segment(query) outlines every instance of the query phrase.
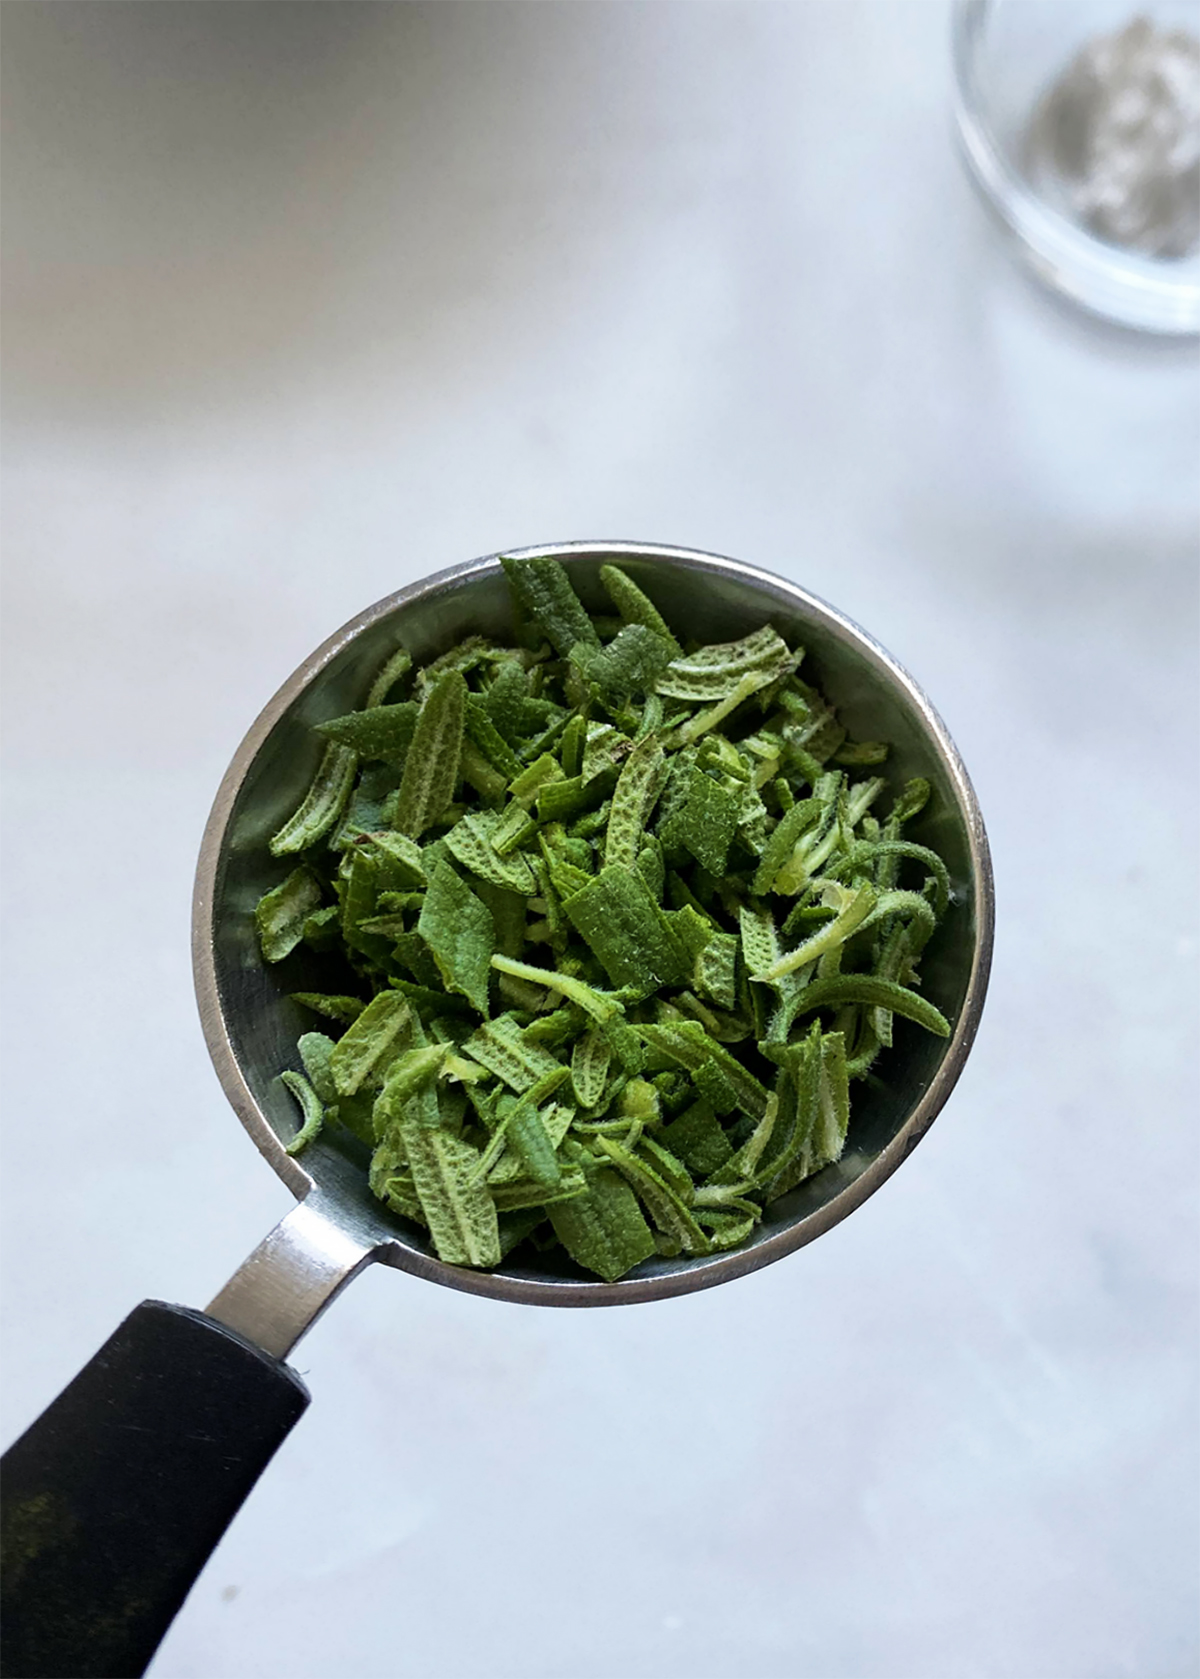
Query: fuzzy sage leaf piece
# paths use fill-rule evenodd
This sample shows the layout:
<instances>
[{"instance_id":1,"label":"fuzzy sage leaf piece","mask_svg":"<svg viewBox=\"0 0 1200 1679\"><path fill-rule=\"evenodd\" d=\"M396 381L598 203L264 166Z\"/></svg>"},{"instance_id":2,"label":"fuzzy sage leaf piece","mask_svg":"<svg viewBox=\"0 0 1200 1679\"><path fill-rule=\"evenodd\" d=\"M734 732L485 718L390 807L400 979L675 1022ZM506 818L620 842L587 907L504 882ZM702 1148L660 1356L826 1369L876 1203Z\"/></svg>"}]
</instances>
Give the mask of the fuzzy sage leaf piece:
<instances>
[{"instance_id":1,"label":"fuzzy sage leaf piece","mask_svg":"<svg viewBox=\"0 0 1200 1679\"><path fill-rule=\"evenodd\" d=\"M627 625L639 625L651 631L665 643L675 657L681 657L682 649L663 617L650 599L625 571L614 565L609 564L600 567L600 581Z\"/></svg>"},{"instance_id":2,"label":"fuzzy sage leaf piece","mask_svg":"<svg viewBox=\"0 0 1200 1679\"><path fill-rule=\"evenodd\" d=\"M506 1086L522 1093L542 1077L557 1070L561 1063L549 1052L533 1041L529 1040L509 1013L484 1024L462 1045L465 1052L495 1075Z\"/></svg>"},{"instance_id":3,"label":"fuzzy sage leaf piece","mask_svg":"<svg viewBox=\"0 0 1200 1679\"><path fill-rule=\"evenodd\" d=\"M353 750L332 741L324 751L315 776L301 805L270 841L271 854L277 857L301 852L311 846L331 829L338 820L349 796L358 766L358 758Z\"/></svg>"},{"instance_id":4,"label":"fuzzy sage leaf piece","mask_svg":"<svg viewBox=\"0 0 1200 1679\"><path fill-rule=\"evenodd\" d=\"M687 789L682 801L664 825L660 835L664 848L684 847L701 867L714 877L720 877L725 871L729 848L737 831L740 805L738 798L714 777L707 774L697 765L692 765L688 776Z\"/></svg>"},{"instance_id":5,"label":"fuzzy sage leaf piece","mask_svg":"<svg viewBox=\"0 0 1200 1679\"><path fill-rule=\"evenodd\" d=\"M516 598L539 626L561 658L567 659L577 643L599 647L600 639L560 563L549 557L518 558L501 556L501 562Z\"/></svg>"},{"instance_id":6,"label":"fuzzy sage leaf piece","mask_svg":"<svg viewBox=\"0 0 1200 1679\"><path fill-rule=\"evenodd\" d=\"M602 1024L615 1020L624 1011L621 1002L614 996L589 985L573 976L519 962L498 955L492 957L492 965L497 971L526 981L532 984L544 986L575 1003L593 1018Z\"/></svg>"},{"instance_id":7,"label":"fuzzy sage leaf piece","mask_svg":"<svg viewBox=\"0 0 1200 1679\"><path fill-rule=\"evenodd\" d=\"M648 736L635 744L629 753L620 772L613 795L606 840L605 863L633 868L652 811L666 780L669 768L665 753L655 736Z\"/></svg>"},{"instance_id":8,"label":"fuzzy sage leaf piece","mask_svg":"<svg viewBox=\"0 0 1200 1679\"><path fill-rule=\"evenodd\" d=\"M599 577L617 615L592 618L559 561L506 557L519 646L472 634L419 667L400 649L369 684L362 707L316 725L325 752L305 801L268 847L296 864L255 909L260 949L294 1000L329 1026L299 1037L300 1072L282 1075L302 1113L288 1152L355 1139L371 1152L367 1183L383 1212L419 1227L443 1263L488 1268L525 1242L612 1282L654 1257L702 1257L747 1242L773 1202L841 1158L853 1133L854 1088L907 1032L950 1033L950 1023L920 988L922 955L955 907L950 871L914 826L933 794L920 777L888 792L886 743L851 741L828 700L796 673L802 654L770 623L723 644L695 646L657 606L678 592L604 564Z\"/></svg>"},{"instance_id":9,"label":"fuzzy sage leaf piece","mask_svg":"<svg viewBox=\"0 0 1200 1679\"><path fill-rule=\"evenodd\" d=\"M403 767L412 743L420 708L415 702L402 702L353 713L316 725L317 732L343 746L351 748L362 760L378 759Z\"/></svg>"},{"instance_id":10,"label":"fuzzy sage leaf piece","mask_svg":"<svg viewBox=\"0 0 1200 1679\"><path fill-rule=\"evenodd\" d=\"M280 962L293 951L303 938L307 919L320 904L321 894L320 883L306 867L296 868L279 886L264 894L254 911L260 946L265 960L271 963Z\"/></svg>"},{"instance_id":11,"label":"fuzzy sage leaf piece","mask_svg":"<svg viewBox=\"0 0 1200 1679\"><path fill-rule=\"evenodd\" d=\"M411 1020L410 1007L404 997L392 990L378 994L349 1027L332 1051L329 1064L338 1096L352 1096L367 1080L377 1076L400 1047Z\"/></svg>"},{"instance_id":12,"label":"fuzzy sage leaf piece","mask_svg":"<svg viewBox=\"0 0 1200 1679\"><path fill-rule=\"evenodd\" d=\"M450 803L458 777L464 732L467 686L461 671L448 670L435 682L421 710L406 757L393 825L401 833L416 840L440 817Z\"/></svg>"},{"instance_id":13,"label":"fuzzy sage leaf piece","mask_svg":"<svg viewBox=\"0 0 1200 1679\"><path fill-rule=\"evenodd\" d=\"M416 928L435 960L446 989L464 996L484 1017L489 1013L488 988L491 960L495 950L495 926L491 912L448 863L440 863L432 872Z\"/></svg>"},{"instance_id":14,"label":"fuzzy sage leaf piece","mask_svg":"<svg viewBox=\"0 0 1200 1679\"><path fill-rule=\"evenodd\" d=\"M281 1074L281 1080L300 1104L302 1115L302 1123L296 1134L287 1145L285 1151L288 1156L295 1157L314 1140L321 1130L324 1122L324 1105L316 1094L308 1080L295 1071L287 1070Z\"/></svg>"},{"instance_id":15,"label":"fuzzy sage leaf piece","mask_svg":"<svg viewBox=\"0 0 1200 1679\"><path fill-rule=\"evenodd\" d=\"M344 1024L349 1024L358 1018L366 1006L361 998L344 995L331 995L315 993L293 992L291 999L313 1012Z\"/></svg>"},{"instance_id":16,"label":"fuzzy sage leaf piece","mask_svg":"<svg viewBox=\"0 0 1200 1679\"><path fill-rule=\"evenodd\" d=\"M532 896L536 888L536 881L527 859L518 852L501 855L495 847L495 839L503 819L497 811L486 810L466 813L445 836L445 844L457 861L482 880L527 896Z\"/></svg>"},{"instance_id":17,"label":"fuzzy sage leaf piece","mask_svg":"<svg viewBox=\"0 0 1200 1679\"><path fill-rule=\"evenodd\" d=\"M772 627L765 627L736 642L707 647L675 660L657 682L657 690L661 696L711 703L729 698L751 676L759 687L788 674L795 663L792 651Z\"/></svg>"},{"instance_id":18,"label":"fuzzy sage leaf piece","mask_svg":"<svg viewBox=\"0 0 1200 1679\"><path fill-rule=\"evenodd\" d=\"M800 993L799 1012L804 1013L822 1007L836 1007L851 1003L861 1003L883 1008L913 1021L938 1037L950 1037L951 1027L944 1015L930 1001L897 982L866 974L850 973L813 981Z\"/></svg>"},{"instance_id":19,"label":"fuzzy sage leaf piece","mask_svg":"<svg viewBox=\"0 0 1200 1679\"><path fill-rule=\"evenodd\" d=\"M627 986L645 994L659 987L682 983L687 976L687 956L642 877L631 869L618 864L607 864L597 876L567 898L563 906L567 916L600 963L615 987Z\"/></svg>"},{"instance_id":20,"label":"fuzzy sage leaf piece","mask_svg":"<svg viewBox=\"0 0 1200 1679\"><path fill-rule=\"evenodd\" d=\"M448 1264L487 1268L500 1263L500 1243L496 1203L476 1175L481 1153L467 1141L444 1130L431 1130L420 1125L410 1110L397 1124L410 1169L414 1188L439 1259Z\"/></svg>"},{"instance_id":21,"label":"fuzzy sage leaf piece","mask_svg":"<svg viewBox=\"0 0 1200 1679\"><path fill-rule=\"evenodd\" d=\"M571 660L587 682L594 683L608 701L624 702L637 693L647 695L654 692L658 679L671 663L678 646L643 625L633 624L622 629L611 643L601 649L588 642L577 643L571 650Z\"/></svg>"},{"instance_id":22,"label":"fuzzy sage leaf piece","mask_svg":"<svg viewBox=\"0 0 1200 1679\"><path fill-rule=\"evenodd\" d=\"M571 1258L606 1281L614 1281L656 1252L655 1240L634 1193L615 1171L603 1168L590 1174L585 1194L550 1206L548 1212L554 1231Z\"/></svg>"},{"instance_id":23,"label":"fuzzy sage leaf piece","mask_svg":"<svg viewBox=\"0 0 1200 1679\"><path fill-rule=\"evenodd\" d=\"M605 1037L597 1030L590 1030L577 1039L572 1052L570 1071L575 1098L581 1107L586 1109L597 1108L602 1101L612 1060L612 1049Z\"/></svg>"}]
</instances>

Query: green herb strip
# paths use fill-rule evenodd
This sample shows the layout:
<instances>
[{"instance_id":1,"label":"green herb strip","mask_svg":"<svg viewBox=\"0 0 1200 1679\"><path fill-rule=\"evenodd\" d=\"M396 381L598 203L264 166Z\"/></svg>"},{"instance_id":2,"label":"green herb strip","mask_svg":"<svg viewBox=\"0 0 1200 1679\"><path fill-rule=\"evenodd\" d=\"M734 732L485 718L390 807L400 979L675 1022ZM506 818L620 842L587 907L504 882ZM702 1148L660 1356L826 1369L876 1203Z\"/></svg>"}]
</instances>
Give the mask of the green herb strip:
<instances>
[{"instance_id":1,"label":"green herb strip","mask_svg":"<svg viewBox=\"0 0 1200 1679\"><path fill-rule=\"evenodd\" d=\"M656 1252L656 1243L634 1192L613 1169L592 1172L585 1194L547 1208L556 1236L576 1264L599 1275L603 1280L613 1282Z\"/></svg>"},{"instance_id":2,"label":"green herb strip","mask_svg":"<svg viewBox=\"0 0 1200 1679\"><path fill-rule=\"evenodd\" d=\"M293 1157L299 1154L321 1131L324 1121L324 1105L306 1078L289 1069L281 1075L281 1080L297 1099L302 1110L302 1123L296 1134L286 1147L285 1153Z\"/></svg>"},{"instance_id":3,"label":"green herb strip","mask_svg":"<svg viewBox=\"0 0 1200 1679\"><path fill-rule=\"evenodd\" d=\"M560 657L566 659L577 642L600 647L599 636L578 598L563 567L550 557L521 560L502 558L502 563L516 598L543 631Z\"/></svg>"},{"instance_id":4,"label":"green herb strip","mask_svg":"<svg viewBox=\"0 0 1200 1679\"><path fill-rule=\"evenodd\" d=\"M445 836L445 845L462 865L483 880L527 896L533 895L536 888L535 879L527 859L519 854L503 856L496 850L494 840L502 819L496 811L478 811L465 814Z\"/></svg>"},{"instance_id":5,"label":"green herb strip","mask_svg":"<svg viewBox=\"0 0 1200 1679\"><path fill-rule=\"evenodd\" d=\"M350 748L362 759L378 759L403 767L412 743L420 709L416 702L403 702L354 713L316 725L317 732L343 746Z\"/></svg>"},{"instance_id":6,"label":"green herb strip","mask_svg":"<svg viewBox=\"0 0 1200 1679\"><path fill-rule=\"evenodd\" d=\"M682 983L689 974L685 952L641 876L617 864L607 864L597 877L566 898L565 914L601 964L614 986L628 986L646 995L657 988Z\"/></svg>"},{"instance_id":7,"label":"green herb strip","mask_svg":"<svg viewBox=\"0 0 1200 1679\"><path fill-rule=\"evenodd\" d=\"M354 1095L366 1081L379 1073L400 1045L402 1037L412 1020L412 1012L406 1000L393 990L379 994L351 1025L333 1050L330 1065L334 1084L339 1096Z\"/></svg>"},{"instance_id":8,"label":"green herb strip","mask_svg":"<svg viewBox=\"0 0 1200 1679\"><path fill-rule=\"evenodd\" d=\"M272 963L280 961L290 954L302 940L308 917L321 901L321 884L308 869L301 867L296 869L278 886L264 894L256 907L255 916L260 945L265 960Z\"/></svg>"},{"instance_id":9,"label":"green herb strip","mask_svg":"<svg viewBox=\"0 0 1200 1679\"><path fill-rule=\"evenodd\" d=\"M665 621L653 603L637 584L621 569L610 564L601 567L599 575L602 584L623 620L629 625L639 625L651 631L665 642L675 658L682 656L682 649Z\"/></svg>"},{"instance_id":10,"label":"green herb strip","mask_svg":"<svg viewBox=\"0 0 1200 1679\"><path fill-rule=\"evenodd\" d=\"M488 987L491 960L495 950L495 924L490 910L446 862L433 869L416 928L432 954L447 990L464 996L481 1015L489 1014Z\"/></svg>"},{"instance_id":11,"label":"green herb strip","mask_svg":"<svg viewBox=\"0 0 1200 1679\"><path fill-rule=\"evenodd\" d=\"M345 747L332 742L325 749L312 784L298 809L270 841L271 854L277 857L301 852L314 844L337 822L348 799L358 765L357 754Z\"/></svg>"},{"instance_id":12,"label":"green herb strip","mask_svg":"<svg viewBox=\"0 0 1200 1679\"><path fill-rule=\"evenodd\" d=\"M467 688L461 672L449 670L438 679L421 709L407 756L393 824L398 831L416 840L440 817L450 803L458 777L464 731Z\"/></svg>"}]
</instances>

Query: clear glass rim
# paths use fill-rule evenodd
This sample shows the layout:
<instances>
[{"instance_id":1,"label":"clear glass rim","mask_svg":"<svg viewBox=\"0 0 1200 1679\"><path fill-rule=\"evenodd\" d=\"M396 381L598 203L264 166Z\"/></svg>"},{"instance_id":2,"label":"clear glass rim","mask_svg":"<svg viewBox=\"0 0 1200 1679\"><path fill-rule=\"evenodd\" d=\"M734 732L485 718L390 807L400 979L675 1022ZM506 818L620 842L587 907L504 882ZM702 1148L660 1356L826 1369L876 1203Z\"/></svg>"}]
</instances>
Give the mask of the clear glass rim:
<instances>
[{"instance_id":1,"label":"clear glass rim","mask_svg":"<svg viewBox=\"0 0 1200 1679\"><path fill-rule=\"evenodd\" d=\"M1045 283L1097 315L1126 326L1162 334L1189 335L1200 332L1200 282L1163 274L1160 264L1102 243L1044 203L1020 176L995 139L987 120L977 61L988 16L995 8L995 0L955 0L952 22L952 47L955 87L954 112L961 147L968 168L987 205L1016 240L1031 267Z\"/></svg>"}]
</instances>

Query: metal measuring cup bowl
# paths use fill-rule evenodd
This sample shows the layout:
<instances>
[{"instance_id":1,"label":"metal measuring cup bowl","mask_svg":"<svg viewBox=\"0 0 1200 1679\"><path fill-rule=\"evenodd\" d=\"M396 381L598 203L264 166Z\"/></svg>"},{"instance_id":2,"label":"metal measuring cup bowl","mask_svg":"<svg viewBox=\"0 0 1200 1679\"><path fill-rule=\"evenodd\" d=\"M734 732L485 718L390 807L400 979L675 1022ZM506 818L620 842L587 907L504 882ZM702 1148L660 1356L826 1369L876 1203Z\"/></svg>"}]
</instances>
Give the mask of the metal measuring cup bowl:
<instances>
[{"instance_id":1,"label":"metal measuring cup bowl","mask_svg":"<svg viewBox=\"0 0 1200 1679\"><path fill-rule=\"evenodd\" d=\"M203 1312L145 1301L6 1456L6 1533L12 1532L7 1649L20 1674L140 1674L237 1507L308 1404L307 1390L283 1359L344 1285L375 1260L449 1286L528 1305L590 1306L653 1301L722 1283L783 1257L823 1233L864 1202L912 1151L949 1097L975 1037L986 989L992 944L993 886L985 829L968 776L941 719L911 677L864 631L826 603L779 577L710 553L629 543L571 543L519 551L561 560L588 608L601 611L600 565L618 563L657 600L682 639L730 640L770 623L805 652L805 667L855 736L889 741L889 779L925 776L934 791L914 835L939 852L949 869L953 907L923 956L924 993L952 1023L949 1038L902 1032L880 1077L857 1093L843 1157L767 1207L762 1224L742 1247L708 1256L651 1259L614 1283L588 1277L561 1254L517 1251L493 1271L452 1266L438 1260L424 1232L375 1200L353 1142L323 1133L298 1162L285 1152L295 1119L280 1080L305 1024L278 971L263 962L254 932L253 906L281 873L267 843L306 792L321 748L310 725L358 706L365 676L402 644L419 665L470 633L505 639L513 630L508 586L496 554L441 572L376 603L328 639L287 680L250 728L220 786L201 846L194 897L193 958L198 1005L210 1054L225 1092L247 1131L298 1201Z\"/></svg>"}]
</instances>

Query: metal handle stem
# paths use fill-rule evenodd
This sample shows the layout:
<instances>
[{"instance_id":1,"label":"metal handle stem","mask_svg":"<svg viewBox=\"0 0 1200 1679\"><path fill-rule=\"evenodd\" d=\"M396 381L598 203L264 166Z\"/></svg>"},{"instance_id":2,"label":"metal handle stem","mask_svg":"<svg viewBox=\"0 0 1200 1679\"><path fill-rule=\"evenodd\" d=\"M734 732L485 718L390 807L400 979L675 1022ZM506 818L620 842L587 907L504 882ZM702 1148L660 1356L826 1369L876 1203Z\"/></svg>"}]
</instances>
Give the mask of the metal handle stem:
<instances>
[{"instance_id":1,"label":"metal handle stem","mask_svg":"<svg viewBox=\"0 0 1200 1679\"><path fill-rule=\"evenodd\" d=\"M313 1195L290 1211L256 1248L206 1308L207 1315L230 1327L276 1358L283 1359L339 1293L378 1254L376 1247L365 1244L323 1214L318 1196Z\"/></svg>"}]
</instances>

